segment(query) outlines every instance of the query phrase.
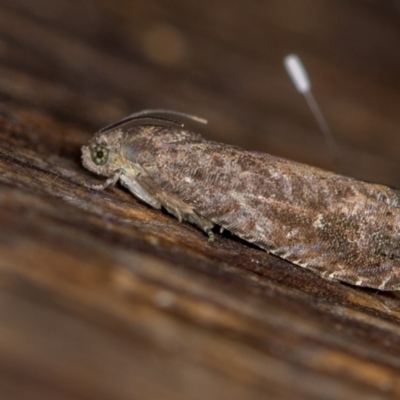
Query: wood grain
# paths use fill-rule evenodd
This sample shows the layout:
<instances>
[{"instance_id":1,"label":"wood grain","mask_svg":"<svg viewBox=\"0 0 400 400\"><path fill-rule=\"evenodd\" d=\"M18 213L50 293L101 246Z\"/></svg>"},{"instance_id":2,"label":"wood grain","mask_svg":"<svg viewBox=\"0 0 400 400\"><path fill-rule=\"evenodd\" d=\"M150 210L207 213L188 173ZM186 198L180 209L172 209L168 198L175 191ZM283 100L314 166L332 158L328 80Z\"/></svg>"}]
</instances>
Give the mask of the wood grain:
<instances>
[{"instance_id":1,"label":"wood grain","mask_svg":"<svg viewBox=\"0 0 400 400\"><path fill-rule=\"evenodd\" d=\"M144 205L118 186L99 193L85 188L84 183L98 179L80 166L80 150L97 128L131 112L150 107L166 107L194 113L210 119L209 126L196 129L208 137L328 167L324 144L302 98L294 91L282 68L282 57L291 50L301 54L311 74L315 92L343 150L343 166L348 174L399 186L399 119L400 88L398 46L400 42L400 13L393 2L310 0L300 9L288 1L249 5L238 1L220 1L202 5L178 0L160 1L38 1L0 0L0 399L348 399L400 398L400 300L395 293L380 293L326 281L226 234L218 234L212 243L198 230Z\"/></svg>"}]
</instances>

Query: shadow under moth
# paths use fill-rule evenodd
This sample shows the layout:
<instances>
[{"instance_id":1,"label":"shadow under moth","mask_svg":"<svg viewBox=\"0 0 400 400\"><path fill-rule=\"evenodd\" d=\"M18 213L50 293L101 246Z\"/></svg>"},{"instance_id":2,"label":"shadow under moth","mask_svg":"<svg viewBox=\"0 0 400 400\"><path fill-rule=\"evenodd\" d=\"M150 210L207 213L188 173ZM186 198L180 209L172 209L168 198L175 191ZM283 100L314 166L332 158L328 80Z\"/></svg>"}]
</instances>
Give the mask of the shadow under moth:
<instances>
[{"instance_id":1,"label":"shadow under moth","mask_svg":"<svg viewBox=\"0 0 400 400\"><path fill-rule=\"evenodd\" d=\"M213 238L212 227L217 225L273 254L304 268L311 270L328 279L342 281L353 285L385 290L400 290L400 191L382 185L369 183L277 157L203 139L200 135L184 129L182 124L156 115L148 110L130 116L97 132L88 145L82 147L82 164L92 172L107 177L105 184L88 186L94 189L102 190L118 181L140 200L157 209L163 208L181 221L189 221ZM186 115L170 112L175 115Z\"/></svg>"}]
</instances>

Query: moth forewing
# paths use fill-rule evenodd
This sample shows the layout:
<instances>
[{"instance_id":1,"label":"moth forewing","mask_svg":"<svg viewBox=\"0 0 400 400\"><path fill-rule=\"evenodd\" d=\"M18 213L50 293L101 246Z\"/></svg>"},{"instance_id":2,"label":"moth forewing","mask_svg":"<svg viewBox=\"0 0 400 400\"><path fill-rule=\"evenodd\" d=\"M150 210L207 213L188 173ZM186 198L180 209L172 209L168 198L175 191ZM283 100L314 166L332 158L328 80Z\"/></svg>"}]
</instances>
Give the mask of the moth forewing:
<instances>
[{"instance_id":1,"label":"moth forewing","mask_svg":"<svg viewBox=\"0 0 400 400\"><path fill-rule=\"evenodd\" d=\"M163 207L180 220L188 220L210 235L212 225L216 224L245 240L295 264L313 271L329 279L334 279L354 285L386 290L396 290L400 288L399 268L400 264L400 213L398 191L385 186L367 183L302 164L260 153L247 151L237 147L205 140L197 134L190 132L175 124L168 126L158 123L142 125L135 120L135 125L119 125L115 128L96 134L89 145L83 148L83 165L95 173L109 177L115 177L118 170L120 182L137 197L156 208ZM92 149L105 148L109 160L102 165L98 165L100 156Z\"/></svg>"}]
</instances>

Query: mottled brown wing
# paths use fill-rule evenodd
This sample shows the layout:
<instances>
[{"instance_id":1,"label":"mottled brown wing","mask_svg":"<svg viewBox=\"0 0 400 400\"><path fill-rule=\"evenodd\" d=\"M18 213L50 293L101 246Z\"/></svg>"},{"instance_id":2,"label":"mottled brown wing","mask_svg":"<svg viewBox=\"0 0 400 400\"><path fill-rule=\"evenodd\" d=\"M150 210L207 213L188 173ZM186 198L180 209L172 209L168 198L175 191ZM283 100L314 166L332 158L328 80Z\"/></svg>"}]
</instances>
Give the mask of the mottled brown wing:
<instances>
[{"instance_id":1,"label":"mottled brown wing","mask_svg":"<svg viewBox=\"0 0 400 400\"><path fill-rule=\"evenodd\" d=\"M400 287L399 266L400 248L400 211L396 192L384 186L370 184L264 154L250 152L231 146L210 142L202 141L195 143L175 143L165 150L157 147L153 161L145 166L147 173L166 190L174 194L190 205L200 214L245 240L254 243L268 251L303 267L313 270L330 279L336 279L356 285L377 288L384 290L394 290Z\"/></svg>"}]
</instances>

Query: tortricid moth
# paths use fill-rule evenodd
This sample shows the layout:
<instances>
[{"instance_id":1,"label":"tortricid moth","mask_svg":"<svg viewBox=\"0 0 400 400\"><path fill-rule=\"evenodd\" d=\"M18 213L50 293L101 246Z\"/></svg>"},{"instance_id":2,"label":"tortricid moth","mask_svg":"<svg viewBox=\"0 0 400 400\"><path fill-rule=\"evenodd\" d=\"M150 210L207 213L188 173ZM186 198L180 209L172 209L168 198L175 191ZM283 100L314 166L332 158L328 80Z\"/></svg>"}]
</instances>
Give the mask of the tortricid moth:
<instances>
[{"instance_id":1,"label":"tortricid moth","mask_svg":"<svg viewBox=\"0 0 400 400\"><path fill-rule=\"evenodd\" d=\"M140 200L157 209L163 208L181 221L190 222L212 237L212 228L217 225L246 241L254 244L268 252L314 272L328 279L342 281L353 285L385 290L400 290L400 192L384 185L368 183L296 162L253 151L248 151L235 146L205 140L198 134L188 131L180 124L145 111L128 117L97 132L88 145L82 147L82 164L92 172L107 177L105 184L89 186L94 189L102 190L118 181Z\"/></svg>"}]
</instances>

